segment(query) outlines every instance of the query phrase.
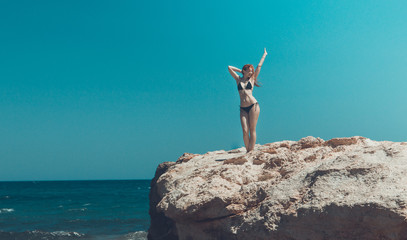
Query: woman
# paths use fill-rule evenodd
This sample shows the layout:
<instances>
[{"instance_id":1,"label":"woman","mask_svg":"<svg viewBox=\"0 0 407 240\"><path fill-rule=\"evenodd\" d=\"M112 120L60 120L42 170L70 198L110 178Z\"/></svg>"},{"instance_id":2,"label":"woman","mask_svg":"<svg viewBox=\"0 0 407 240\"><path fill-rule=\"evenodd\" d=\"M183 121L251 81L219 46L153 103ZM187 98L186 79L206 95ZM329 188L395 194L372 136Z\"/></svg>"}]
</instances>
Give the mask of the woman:
<instances>
[{"instance_id":1,"label":"woman","mask_svg":"<svg viewBox=\"0 0 407 240\"><path fill-rule=\"evenodd\" d=\"M253 90L253 86L260 87L257 83L257 78L259 74L265 58L267 54L266 49L264 49L264 53L255 71L253 65L247 64L243 66L242 70L232 66L228 66L228 69L233 78L235 79L238 87L238 91L240 96L240 117L243 133L243 138L247 153L254 149L255 144L256 140L256 129L257 121L259 116L260 110L259 104L252 94ZM236 72L242 73L244 77L240 77Z\"/></svg>"}]
</instances>

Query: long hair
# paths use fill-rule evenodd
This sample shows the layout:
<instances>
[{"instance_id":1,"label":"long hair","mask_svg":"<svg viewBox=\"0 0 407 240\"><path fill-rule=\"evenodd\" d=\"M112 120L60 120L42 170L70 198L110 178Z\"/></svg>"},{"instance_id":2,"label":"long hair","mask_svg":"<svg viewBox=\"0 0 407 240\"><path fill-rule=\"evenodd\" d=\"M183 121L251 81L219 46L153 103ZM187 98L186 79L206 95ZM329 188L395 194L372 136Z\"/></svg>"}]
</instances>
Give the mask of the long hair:
<instances>
[{"instance_id":1,"label":"long hair","mask_svg":"<svg viewBox=\"0 0 407 240\"><path fill-rule=\"evenodd\" d=\"M254 66L251 64L247 64L243 66L242 69L242 73L244 69L245 70L251 69L253 73L254 76L255 69L254 71ZM258 87L259 87L261 86L257 83L261 83L257 81L257 78L255 78L254 81L254 85Z\"/></svg>"}]
</instances>

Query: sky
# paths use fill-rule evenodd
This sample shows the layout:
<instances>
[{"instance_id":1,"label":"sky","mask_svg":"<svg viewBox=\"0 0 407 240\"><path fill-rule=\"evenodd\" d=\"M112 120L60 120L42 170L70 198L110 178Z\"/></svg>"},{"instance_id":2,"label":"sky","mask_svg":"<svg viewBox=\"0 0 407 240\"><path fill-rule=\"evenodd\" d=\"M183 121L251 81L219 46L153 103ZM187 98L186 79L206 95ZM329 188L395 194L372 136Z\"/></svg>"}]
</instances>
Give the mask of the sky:
<instances>
[{"instance_id":1,"label":"sky","mask_svg":"<svg viewBox=\"0 0 407 240\"><path fill-rule=\"evenodd\" d=\"M382 1L326 0L304 1L299 0L231 1L164 1L44 0L36 1L8 0L0 2L0 181L131 179L152 179L159 163L167 161L175 161L185 152L202 154L209 151L234 149L244 146L239 116L239 97L236 84L227 69L228 64L239 68L248 63L257 66L265 47L268 53L258 79L263 85L255 88L253 93L261 108L257 129L257 144L288 140L298 140L307 136L319 137L325 140L338 137L362 136L378 141L407 142L407 1Z\"/></svg>"}]
</instances>

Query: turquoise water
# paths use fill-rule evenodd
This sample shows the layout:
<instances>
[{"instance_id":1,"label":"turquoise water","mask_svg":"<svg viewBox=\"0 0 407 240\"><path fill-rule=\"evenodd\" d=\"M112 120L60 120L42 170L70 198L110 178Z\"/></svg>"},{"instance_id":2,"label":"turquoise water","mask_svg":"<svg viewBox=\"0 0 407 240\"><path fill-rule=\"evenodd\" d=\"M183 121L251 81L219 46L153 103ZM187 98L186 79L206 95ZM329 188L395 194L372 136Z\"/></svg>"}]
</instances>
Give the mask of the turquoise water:
<instances>
[{"instance_id":1,"label":"turquoise water","mask_svg":"<svg viewBox=\"0 0 407 240\"><path fill-rule=\"evenodd\" d=\"M122 239L146 239L146 232L149 226L150 219L148 214L149 202L148 196L150 188L150 180L119 180L117 181L50 181L28 182L0 182L0 239Z\"/></svg>"}]
</instances>

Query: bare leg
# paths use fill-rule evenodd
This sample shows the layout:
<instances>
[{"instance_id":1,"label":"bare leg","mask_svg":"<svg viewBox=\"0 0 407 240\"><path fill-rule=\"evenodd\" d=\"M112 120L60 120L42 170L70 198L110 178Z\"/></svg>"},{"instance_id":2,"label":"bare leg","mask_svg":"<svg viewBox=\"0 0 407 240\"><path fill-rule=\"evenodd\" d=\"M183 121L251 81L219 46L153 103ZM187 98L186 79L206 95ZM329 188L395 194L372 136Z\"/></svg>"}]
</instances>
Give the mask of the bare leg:
<instances>
[{"instance_id":1,"label":"bare leg","mask_svg":"<svg viewBox=\"0 0 407 240\"><path fill-rule=\"evenodd\" d=\"M260 108L258 103L256 103L255 106L253 106L249 113L249 122L250 136L249 143L248 152L254 149L254 148L256 141L256 127L260 111Z\"/></svg>"},{"instance_id":2,"label":"bare leg","mask_svg":"<svg viewBox=\"0 0 407 240\"><path fill-rule=\"evenodd\" d=\"M240 117L243 133L243 138L246 149L248 152L249 146L249 114L243 110L241 108L240 110Z\"/></svg>"}]
</instances>

